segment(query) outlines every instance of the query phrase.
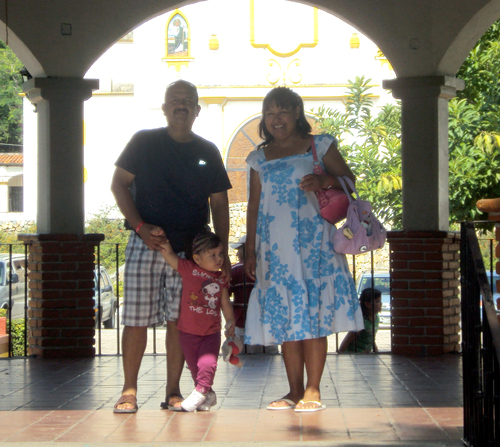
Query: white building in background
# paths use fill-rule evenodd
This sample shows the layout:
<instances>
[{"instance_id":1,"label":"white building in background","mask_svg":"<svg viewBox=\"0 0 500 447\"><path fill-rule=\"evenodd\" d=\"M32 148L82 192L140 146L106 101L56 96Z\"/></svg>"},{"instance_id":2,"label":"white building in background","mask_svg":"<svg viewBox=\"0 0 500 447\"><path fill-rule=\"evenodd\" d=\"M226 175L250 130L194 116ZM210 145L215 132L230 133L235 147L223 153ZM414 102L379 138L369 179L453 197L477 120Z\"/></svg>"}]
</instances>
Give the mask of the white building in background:
<instances>
[{"instance_id":1,"label":"white building in background","mask_svg":"<svg viewBox=\"0 0 500 447\"><path fill-rule=\"evenodd\" d=\"M198 87L201 111L192 130L219 146L233 185L230 195L231 203L246 202L246 172L245 157L259 141L257 128L263 96L274 86L285 85L295 90L304 100L306 112L324 106L344 110L347 81L363 75L371 80L374 105L380 107L394 100L389 92L382 89L382 80L395 77L391 67L381 56L376 45L340 19L312 7L283 0L211 0L164 13L139 26L110 48L89 70L86 77L100 79L100 88L85 104L85 206L87 217L115 203L110 188L115 161L132 135L140 129L166 126L161 107L166 86L177 79L186 79ZM31 104L25 100L24 123L25 130L24 167L24 219L36 220L36 118Z\"/></svg>"}]
</instances>

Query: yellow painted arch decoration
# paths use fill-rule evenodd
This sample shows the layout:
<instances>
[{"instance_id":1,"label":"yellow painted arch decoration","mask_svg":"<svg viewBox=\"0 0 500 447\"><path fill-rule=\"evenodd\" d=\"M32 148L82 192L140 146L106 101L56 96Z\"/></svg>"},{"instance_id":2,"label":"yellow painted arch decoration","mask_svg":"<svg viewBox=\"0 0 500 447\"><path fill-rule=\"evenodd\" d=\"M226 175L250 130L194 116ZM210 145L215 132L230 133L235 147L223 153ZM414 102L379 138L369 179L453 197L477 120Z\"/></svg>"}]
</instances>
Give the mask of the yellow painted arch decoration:
<instances>
[{"instance_id":1,"label":"yellow painted arch decoration","mask_svg":"<svg viewBox=\"0 0 500 447\"><path fill-rule=\"evenodd\" d=\"M264 48L268 50L273 54L279 57L283 58L292 56L298 52L302 48L312 48L316 46L318 42L318 9L313 7L314 33L313 42L305 43L300 43L295 50L290 52L286 53L279 52L273 49L269 44L265 43L255 43L255 9L254 0L250 0L250 41L251 45L255 48Z\"/></svg>"}]
</instances>

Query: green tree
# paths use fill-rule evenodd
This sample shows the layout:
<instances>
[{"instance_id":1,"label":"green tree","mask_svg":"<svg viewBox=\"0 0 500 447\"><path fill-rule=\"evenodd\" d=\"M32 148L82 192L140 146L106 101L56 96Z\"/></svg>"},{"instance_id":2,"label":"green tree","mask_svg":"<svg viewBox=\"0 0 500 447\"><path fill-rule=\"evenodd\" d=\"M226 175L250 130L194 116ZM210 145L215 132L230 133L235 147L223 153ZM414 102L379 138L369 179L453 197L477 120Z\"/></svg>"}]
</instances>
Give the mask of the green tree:
<instances>
[{"instance_id":1,"label":"green tree","mask_svg":"<svg viewBox=\"0 0 500 447\"><path fill-rule=\"evenodd\" d=\"M23 68L22 64L11 50L7 47L3 41L0 41L0 139L0 143L9 144L22 144L22 99L20 95L22 91L22 77L19 72Z\"/></svg>"},{"instance_id":2,"label":"green tree","mask_svg":"<svg viewBox=\"0 0 500 447\"><path fill-rule=\"evenodd\" d=\"M500 197L500 49L500 20L491 26L478 42L458 72L457 77L465 81L465 88L454 98L450 102L449 108L450 114L450 211L454 222L465 220L482 220L488 217L478 211L475 205L478 199Z\"/></svg>"},{"instance_id":3,"label":"green tree","mask_svg":"<svg viewBox=\"0 0 500 447\"><path fill-rule=\"evenodd\" d=\"M319 122L320 131L333 135L339 140L339 150L357 177L357 190L362 198L371 202L376 213L383 222L391 225L393 229L401 228L402 207L401 200L402 179L401 174L401 128L400 124L401 112L398 104L384 106L373 116L375 110L369 93L371 80L363 77L356 77L354 81L349 80L349 85L345 112L322 107L316 112Z\"/></svg>"},{"instance_id":4,"label":"green tree","mask_svg":"<svg viewBox=\"0 0 500 447\"><path fill-rule=\"evenodd\" d=\"M124 219L114 217L120 214L116 205L113 206L105 206L96 214L86 222L85 233L91 233L104 234L105 239L100 245L100 262L108 271L113 272L116 270L116 254L118 249L118 266L124 265L125 259L125 249L130 232L124 228Z\"/></svg>"},{"instance_id":5,"label":"green tree","mask_svg":"<svg viewBox=\"0 0 500 447\"><path fill-rule=\"evenodd\" d=\"M456 75L465 81L467 87L449 102L449 184L450 224L466 220L485 220L485 216L477 210L476 203L479 199L500 197L500 21L497 21L480 40ZM370 99L370 80L359 77L349 82L348 95L345 112L320 108L317 113L321 130L338 137L341 152L358 178L357 188L361 197L371 201L380 218L394 229L400 229L402 224L401 180L401 149L400 108L399 104L383 107L374 117L375 109Z\"/></svg>"}]
</instances>

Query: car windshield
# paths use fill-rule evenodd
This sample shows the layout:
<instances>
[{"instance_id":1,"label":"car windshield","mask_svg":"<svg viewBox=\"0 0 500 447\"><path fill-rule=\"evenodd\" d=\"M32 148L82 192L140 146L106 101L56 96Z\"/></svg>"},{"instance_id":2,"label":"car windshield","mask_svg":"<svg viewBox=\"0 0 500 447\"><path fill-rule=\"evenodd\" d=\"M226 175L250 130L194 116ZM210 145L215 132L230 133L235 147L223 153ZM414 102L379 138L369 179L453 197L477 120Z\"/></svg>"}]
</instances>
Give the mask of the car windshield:
<instances>
[{"instance_id":1,"label":"car windshield","mask_svg":"<svg viewBox=\"0 0 500 447\"><path fill-rule=\"evenodd\" d=\"M388 275L383 277L375 277L374 279L375 283L374 287L379 290L383 294L390 294L390 279ZM359 289L359 290L363 290L366 288L372 288L372 280L371 276L365 276L361 279L361 283Z\"/></svg>"}]
</instances>

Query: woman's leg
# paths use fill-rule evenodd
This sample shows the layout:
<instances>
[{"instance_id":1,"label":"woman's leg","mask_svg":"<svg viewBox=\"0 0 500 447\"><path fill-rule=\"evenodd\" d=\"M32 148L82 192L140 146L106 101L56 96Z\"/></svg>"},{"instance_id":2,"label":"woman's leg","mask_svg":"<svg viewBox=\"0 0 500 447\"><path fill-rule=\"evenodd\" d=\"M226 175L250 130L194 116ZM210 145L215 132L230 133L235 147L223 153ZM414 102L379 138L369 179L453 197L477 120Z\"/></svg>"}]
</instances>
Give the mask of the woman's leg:
<instances>
[{"instance_id":1,"label":"woman's leg","mask_svg":"<svg viewBox=\"0 0 500 447\"><path fill-rule=\"evenodd\" d=\"M305 403L296 407L304 409L315 408L319 405L312 403L307 403L311 401L321 402L320 383L326 361L327 351L327 340L325 336L320 338L304 340L303 343L305 368L307 373L307 382L304 394L302 399Z\"/></svg>"},{"instance_id":2,"label":"woman's leg","mask_svg":"<svg viewBox=\"0 0 500 447\"><path fill-rule=\"evenodd\" d=\"M287 395L283 396L283 399L289 399L296 403L303 398L304 390L304 348L303 341L294 341L292 342L284 342L282 345L282 354L285 365L290 391ZM271 407L285 407L290 405L283 400L279 399L270 404Z\"/></svg>"}]
</instances>

